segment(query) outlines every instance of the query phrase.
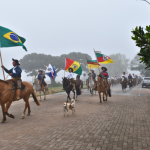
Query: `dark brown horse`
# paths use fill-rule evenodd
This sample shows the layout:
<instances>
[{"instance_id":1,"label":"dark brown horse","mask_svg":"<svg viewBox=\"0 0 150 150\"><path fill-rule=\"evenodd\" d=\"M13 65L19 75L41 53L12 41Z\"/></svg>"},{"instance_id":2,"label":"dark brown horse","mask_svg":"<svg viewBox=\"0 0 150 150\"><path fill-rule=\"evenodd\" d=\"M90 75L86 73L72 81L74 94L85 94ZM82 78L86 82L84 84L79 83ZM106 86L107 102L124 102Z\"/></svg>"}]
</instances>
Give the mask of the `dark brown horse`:
<instances>
[{"instance_id":1,"label":"dark brown horse","mask_svg":"<svg viewBox=\"0 0 150 150\"><path fill-rule=\"evenodd\" d=\"M0 102L2 110L3 116L3 120L2 118L1 123L4 123L6 120L6 114L9 117L14 119L16 117L12 114L9 114L8 111L9 107L10 107L12 102L15 101L16 101L16 92L14 87L15 87L16 83L16 81L12 80L8 80L6 81L0 80ZM40 105L40 104L37 99L36 95L33 88L31 84L27 82L22 82L24 86L24 88L21 92L20 95L20 99L23 99L25 102L25 107L22 115L22 119L26 118L25 117L25 113L27 108L28 108L28 115L30 115L31 109L30 111L29 98L31 93L33 97L36 104L39 105ZM12 82L13 84L14 86L12 86Z\"/></svg>"}]
</instances>

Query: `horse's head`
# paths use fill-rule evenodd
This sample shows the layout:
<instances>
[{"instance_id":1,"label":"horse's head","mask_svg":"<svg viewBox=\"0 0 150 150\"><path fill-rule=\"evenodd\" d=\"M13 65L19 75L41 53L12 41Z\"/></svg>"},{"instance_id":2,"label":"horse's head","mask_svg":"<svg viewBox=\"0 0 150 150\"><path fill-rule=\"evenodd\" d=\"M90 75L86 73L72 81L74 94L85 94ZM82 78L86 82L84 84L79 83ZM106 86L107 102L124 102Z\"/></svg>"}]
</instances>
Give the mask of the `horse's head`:
<instances>
[{"instance_id":1,"label":"horse's head","mask_svg":"<svg viewBox=\"0 0 150 150\"><path fill-rule=\"evenodd\" d=\"M64 78L62 78L63 87L65 90L68 85L69 81L65 76Z\"/></svg>"},{"instance_id":2,"label":"horse's head","mask_svg":"<svg viewBox=\"0 0 150 150\"><path fill-rule=\"evenodd\" d=\"M98 75L97 76L97 81L100 83L102 81L102 77Z\"/></svg>"}]
</instances>

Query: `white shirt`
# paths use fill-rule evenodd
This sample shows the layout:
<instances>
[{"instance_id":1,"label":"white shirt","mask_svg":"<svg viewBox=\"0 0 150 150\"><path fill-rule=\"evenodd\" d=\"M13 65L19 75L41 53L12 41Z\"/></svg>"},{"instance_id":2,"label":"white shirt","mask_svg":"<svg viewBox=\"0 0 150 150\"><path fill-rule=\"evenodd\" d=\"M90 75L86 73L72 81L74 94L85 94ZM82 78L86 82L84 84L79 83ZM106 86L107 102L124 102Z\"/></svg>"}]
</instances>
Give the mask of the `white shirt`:
<instances>
[{"instance_id":1,"label":"white shirt","mask_svg":"<svg viewBox=\"0 0 150 150\"><path fill-rule=\"evenodd\" d=\"M16 67L13 68L13 73L16 73L16 71L14 70Z\"/></svg>"},{"instance_id":2,"label":"white shirt","mask_svg":"<svg viewBox=\"0 0 150 150\"><path fill-rule=\"evenodd\" d=\"M122 77L128 78L127 77L125 74L122 74Z\"/></svg>"},{"instance_id":3,"label":"white shirt","mask_svg":"<svg viewBox=\"0 0 150 150\"><path fill-rule=\"evenodd\" d=\"M87 79L89 79L89 76L87 76Z\"/></svg>"},{"instance_id":4,"label":"white shirt","mask_svg":"<svg viewBox=\"0 0 150 150\"><path fill-rule=\"evenodd\" d=\"M135 78L134 74L133 76L132 74L132 78Z\"/></svg>"},{"instance_id":5,"label":"white shirt","mask_svg":"<svg viewBox=\"0 0 150 150\"><path fill-rule=\"evenodd\" d=\"M71 71L71 73L69 72L67 76L68 79L69 77L69 79L73 78L73 74L74 75Z\"/></svg>"}]
</instances>

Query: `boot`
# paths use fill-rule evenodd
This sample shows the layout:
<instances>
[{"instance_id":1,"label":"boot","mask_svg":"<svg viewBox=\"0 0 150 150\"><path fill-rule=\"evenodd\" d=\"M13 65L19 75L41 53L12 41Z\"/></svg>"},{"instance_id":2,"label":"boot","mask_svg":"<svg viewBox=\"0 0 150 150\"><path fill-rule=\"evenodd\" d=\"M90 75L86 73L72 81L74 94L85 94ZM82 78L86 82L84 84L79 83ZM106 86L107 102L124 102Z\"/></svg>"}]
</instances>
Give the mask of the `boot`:
<instances>
[{"instance_id":1,"label":"boot","mask_svg":"<svg viewBox=\"0 0 150 150\"><path fill-rule=\"evenodd\" d=\"M19 100L20 98L20 89L17 89L16 93L17 97L16 95L16 100Z\"/></svg>"},{"instance_id":2,"label":"boot","mask_svg":"<svg viewBox=\"0 0 150 150\"><path fill-rule=\"evenodd\" d=\"M73 85L73 90L75 90L75 84L71 84Z\"/></svg>"},{"instance_id":3,"label":"boot","mask_svg":"<svg viewBox=\"0 0 150 150\"><path fill-rule=\"evenodd\" d=\"M44 88L44 84L42 84L41 90L45 89Z\"/></svg>"}]
</instances>

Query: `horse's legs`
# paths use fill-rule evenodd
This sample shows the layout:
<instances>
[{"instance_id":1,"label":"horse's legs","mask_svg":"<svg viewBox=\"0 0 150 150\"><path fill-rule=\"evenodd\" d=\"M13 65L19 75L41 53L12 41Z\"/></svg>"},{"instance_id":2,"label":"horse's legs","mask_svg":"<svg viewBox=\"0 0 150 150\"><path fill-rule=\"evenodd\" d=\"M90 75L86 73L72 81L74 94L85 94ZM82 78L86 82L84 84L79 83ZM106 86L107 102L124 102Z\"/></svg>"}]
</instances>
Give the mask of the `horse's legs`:
<instances>
[{"instance_id":1,"label":"horse's legs","mask_svg":"<svg viewBox=\"0 0 150 150\"><path fill-rule=\"evenodd\" d=\"M13 101L10 102L9 100L6 104L5 110L5 114L9 117L14 119L15 118L14 115L8 113L8 110L12 102Z\"/></svg>"},{"instance_id":2,"label":"horse's legs","mask_svg":"<svg viewBox=\"0 0 150 150\"><path fill-rule=\"evenodd\" d=\"M25 102L25 107L21 118L24 119L25 117L25 113L28 106L28 110L30 106L29 105L29 100L28 102L30 94L29 96L26 96L23 98ZM29 109L28 111L30 111Z\"/></svg>"},{"instance_id":3,"label":"horse's legs","mask_svg":"<svg viewBox=\"0 0 150 150\"><path fill-rule=\"evenodd\" d=\"M101 92L99 92L100 104L101 102Z\"/></svg>"},{"instance_id":4,"label":"horse's legs","mask_svg":"<svg viewBox=\"0 0 150 150\"><path fill-rule=\"evenodd\" d=\"M73 98L75 101L75 91L74 90L72 91L74 94Z\"/></svg>"},{"instance_id":5,"label":"horse's legs","mask_svg":"<svg viewBox=\"0 0 150 150\"><path fill-rule=\"evenodd\" d=\"M1 103L1 105L3 116L3 120L2 118L1 123L4 123L6 120L6 115L4 111L5 111L5 104L3 103Z\"/></svg>"},{"instance_id":6,"label":"horse's legs","mask_svg":"<svg viewBox=\"0 0 150 150\"><path fill-rule=\"evenodd\" d=\"M46 90L43 90L44 96L44 100L46 100Z\"/></svg>"},{"instance_id":7,"label":"horse's legs","mask_svg":"<svg viewBox=\"0 0 150 150\"><path fill-rule=\"evenodd\" d=\"M105 101L104 98L104 91L103 94L103 101Z\"/></svg>"}]
</instances>

